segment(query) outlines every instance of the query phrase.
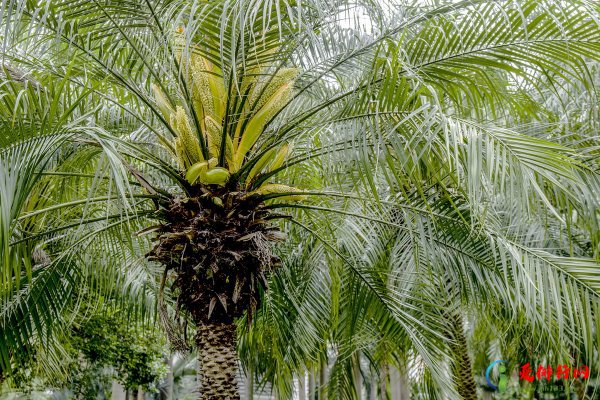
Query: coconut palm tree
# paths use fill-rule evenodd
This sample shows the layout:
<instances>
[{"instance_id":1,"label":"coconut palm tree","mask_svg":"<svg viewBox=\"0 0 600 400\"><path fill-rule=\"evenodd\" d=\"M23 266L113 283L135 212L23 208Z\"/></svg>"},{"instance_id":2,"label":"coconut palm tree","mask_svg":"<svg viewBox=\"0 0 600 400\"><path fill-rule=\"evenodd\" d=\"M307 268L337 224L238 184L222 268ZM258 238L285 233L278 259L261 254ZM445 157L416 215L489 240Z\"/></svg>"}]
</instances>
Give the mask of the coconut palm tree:
<instances>
[{"instance_id":1,"label":"coconut palm tree","mask_svg":"<svg viewBox=\"0 0 600 400\"><path fill-rule=\"evenodd\" d=\"M159 298L174 296L177 310L194 324L200 364L202 399L237 398L237 322L275 330L279 346L264 373L288 378L320 354L327 364L332 344L376 332L381 340L373 351L382 356L397 338L423 364L442 392L474 398L473 386L445 379L445 359L456 350L462 327L454 296L483 306L488 298L525 313L532 327L558 326L561 334L591 352L593 324L577 325L582 331L565 329L582 309L598 315L598 263L565 247L540 247L539 237L526 230L538 218L549 222L538 226L545 235L573 238L573 220L584 220L591 246L597 246L598 181L593 150L568 142L569 128L554 121L550 102L576 92L595 110L594 75L587 66L600 58L599 8L594 2L529 1L392 2L296 1L211 1L9 0L2 7L3 66L0 177L3 323L0 353L4 371L10 369L11 359L34 341L43 344L64 321L63 312L75 286L95 272L92 282L111 282L96 272L151 264L163 268ZM318 275L300 275L303 292L285 286L289 266L281 267L283 253L275 247L293 228L304 245L317 246ZM346 391L350 360L361 360L347 347L339 347L333 370L333 393ZM171 338L176 344L180 330L161 312ZM439 287L448 287L450 300L430 301ZM270 279L279 286L272 296L263 297ZM334 331L317 322L335 316ZM330 343L325 339L332 331L339 335Z\"/></svg>"}]
</instances>

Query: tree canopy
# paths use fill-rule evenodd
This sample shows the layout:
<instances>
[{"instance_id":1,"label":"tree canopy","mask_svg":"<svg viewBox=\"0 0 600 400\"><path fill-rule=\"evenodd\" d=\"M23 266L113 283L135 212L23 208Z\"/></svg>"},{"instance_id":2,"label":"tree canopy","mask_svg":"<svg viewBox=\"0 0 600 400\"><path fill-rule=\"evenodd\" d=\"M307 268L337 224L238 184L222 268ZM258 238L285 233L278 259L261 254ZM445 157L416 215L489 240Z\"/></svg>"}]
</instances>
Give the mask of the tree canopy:
<instances>
[{"instance_id":1,"label":"tree canopy","mask_svg":"<svg viewBox=\"0 0 600 400\"><path fill-rule=\"evenodd\" d=\"M597 375L600 343L600 198L597 83L600 75L600 5L587 0L347 1L236 0L232 1L150 0L138 1L6 0L0 10L3 67L0 94L0 376L8 375L22 355L44 350L44 368L49 374L61 370L58 333L82 318L80 297L88 293L113 299L137 319L162 322L174 347L190 346L192 325L230 324L244 369L285 399L292 395L295 377L323 370L321 396L357 398L365 377L384 384L376 389L383 398L390 366L402 371L427 398L461 398L473 383L456 372L463 368L472 376L495 359L509 359L511 369L525 361L588 364Z\"/></svg>"}]
</instances>

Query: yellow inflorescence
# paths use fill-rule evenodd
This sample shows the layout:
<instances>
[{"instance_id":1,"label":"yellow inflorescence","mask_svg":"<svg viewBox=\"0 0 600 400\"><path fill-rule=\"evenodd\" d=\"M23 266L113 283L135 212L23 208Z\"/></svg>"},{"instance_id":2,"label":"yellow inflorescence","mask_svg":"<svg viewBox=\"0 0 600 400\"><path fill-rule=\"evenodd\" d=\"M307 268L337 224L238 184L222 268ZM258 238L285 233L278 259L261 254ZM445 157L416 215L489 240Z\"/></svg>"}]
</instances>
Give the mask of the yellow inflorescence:
<instances>
[{"instance_id":1,"label":"yellow inflorescence","mask_svg":"<svg viewBox=\"0 0 600 400\"><path fill-rule=\"evenodd\" d=\"M266 70L255 72L255 79L244 78L243 83L244 88L250 88L242 114L238 121L234 136L225 135L225 166L217 166L220 157L224 131L222 124L224 119L228 93L225 87L222 71L207 59L194 53L191 57L190 74L190 85L192 89L192 105L202 136L198 135L190 122L191 118L182 106L173 107L159 87L153 83L152 88L158 109L169 122L173 131L176 135L173 145L179 165L186 174L186 179L192 184L225 185L233 173L239 171L244 164L247 155L253 148L264 131L266 125L289 101L293 95L293 82L298 74L297 68L282 68L270 76ZM252 167L246 177L246 185L251 184L255 178L261 174L278 169L282 166L289 152L289 144L284 144L279 148L267 150ZM282 190L278 193L296 192L299 190L286 186L266 183L252 194L272 194L276 190ZM202 137L207 147L208 161L203 157L198 137ZM302 196L289 195L287 199L297 199ZM184 28L180 28L177 32L182 33ZM240 95L237 91L233 90L234 95Z\"/></svg>"}]
</instances>

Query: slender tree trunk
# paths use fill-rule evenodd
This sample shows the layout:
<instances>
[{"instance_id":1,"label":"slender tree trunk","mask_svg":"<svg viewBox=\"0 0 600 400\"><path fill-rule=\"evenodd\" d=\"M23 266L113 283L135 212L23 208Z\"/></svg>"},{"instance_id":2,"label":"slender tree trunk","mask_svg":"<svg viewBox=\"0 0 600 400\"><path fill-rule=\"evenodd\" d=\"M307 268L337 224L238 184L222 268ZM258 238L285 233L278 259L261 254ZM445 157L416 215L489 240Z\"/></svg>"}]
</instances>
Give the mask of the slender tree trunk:
<instances>
[{"instance_id":1,"label":"slender tree trunk","mask_svg":"<svg viewBox=\"0 0 600 400\"><path fill-rule=\"evenodd\" d=\"M391 399L394 400L401 400L401 389L400 376L399 372L395 366L391 366L390 371L390 389Z\"/></svg>"},{"instance_id":2,"label":"slender tree trunk","mask_svg":"<svg viewBox=\"0 0 600 400\"><path fill-rule=\"evenodd\" d=\"M249 366L246 372L245 383L245 399L248 400L253 400L254 398L254 380L253 371L251 366Z\"/></svg>"},{"instance_id":3,"label":"slender tree trunk","mask_svg":"<svg viewBox=\"0 0 600 400\"><path fill-rule=\"evenodd\" d=\"M309 374L309 400L316 400L316 384L315 371L310 369Z\"/></svg>"},{"instance_id":4,"label":"slender tree trunk","mask_svg":"<svg viewBox=\"0 0 600 400\"><path fill-rule=\"evenodd\" d=\"M298 377L299 387L299 400L306 400L306 374L304 370L303 370L299 373Z\"/></svg>"},{"instance_id":5,"label":"slender tree trunk","mask_svg":"<svg viewBox=\"0 0 600 400\"><path fill-rule=\"evenodd\" d=\"M402 400L410 400L411 398L412 389L411 387L411 383L408 376L406 372L406 370L400 372L400 381L401 385L400 398Z\"/></svg>"},{"instance_id":6,"label":"slender tree trunk","mask_svg":"<svg viewBox=\"0 0 600 400\"><path fill-rule=\"evenodd\" d=\"M360 365L360 355L357 355L353 364L353 370L355 389L357 396L358 399L361 400L362 398L362 392L363 382Z\"/></svg>"},{"instance_id":7,"label":"slender tree trunk","mask_svg":"<svg viewBox=\"0 0 600 400\"><path fill-rule=\"evenodd\" d=\"M369 395L368 399L371 400L377 400L377 382L376 375L372 372L370 376L369 384L370 386L369 391Z\"/></svg>"},{"instance_id":8,"label":"slender tree trunk","mask_svg":"<svg viewBox=\"0 0 600 400\"><path fill-rule=\"evenodd\" d=\"M327 398L327 388L326 384L327 380L327 375L328 361L327 359L320 365L319 378L319 400L326 400Z\"/></svg>"},{"instance_id":9,"label":"slender tree trunk","mask_svg":"<svg viewBox=\"0 0 600 400\"><path fill-rule=\"evenodd\" d=\"M410 383L404 369L399 369L394 365L392 365L390 373L390 387L392 396L392 400L410 400L410 391L411 393Z\"/></svg>"},{"instance_id":10,"label":"slender tree trunk","mask_svg":"<svg viewBox=\"0 0 600 400\"><path fill-rule=\"evenodd\" d=\"M388 381L389 369L388 364L384 364L381 366L380 375L380 398L383 400L388 400L389 396L388 395Z\"/></svg>"},{"instance_id":11,"label":"slender tree trunk","mask_svg":"<svg viewBox=\"0 0 600 400\"><path fill-rule=\"evenodd\" d=\"M460 396L465 400L477 400L477 389L472 370L472 365L467 344L462 318L459 312L445 314L449 321L451 333L450 331L451 340L450 349L453 355L453 371L457 390Z\"/></svg>"},{"instance_id":12,"label":"slender tree trunk","mask_svg":"<svg viewBox=\"0 0 600 400\"><path fill-rule=\"evenodd\" d=\"M198 350L199 366L199 370L201 375L200 388L200 399L205 400L239 400L240 397L236 379L236 374L238 366L237 349L236 327L234 323L216 323L198 324L196 336L195 338Z\"/></svg>"},{"instance_id":13,"label":"slender tree trunk","mask_svg":"<svg viewBox=\"0 0 600 400\"><path fill-rule=\"evenodd\" d=\"M173 354L170 354L167 360L169 370L168 371L166 382L167 386L166 391L166 400L174 400L174 384L173 363Z\"/></svg>"},{"instance_id":14,"label":"slender tree trunk","mask_svg":"<svg viewBox=\"0 0 600 400\"><path fill-rule=\"evenodd\" d=\"M410 384L406 375L406 374L395 366L391 366L390 376L391 396L392 400L410 400Z\"/></svg>"}]
</instances>

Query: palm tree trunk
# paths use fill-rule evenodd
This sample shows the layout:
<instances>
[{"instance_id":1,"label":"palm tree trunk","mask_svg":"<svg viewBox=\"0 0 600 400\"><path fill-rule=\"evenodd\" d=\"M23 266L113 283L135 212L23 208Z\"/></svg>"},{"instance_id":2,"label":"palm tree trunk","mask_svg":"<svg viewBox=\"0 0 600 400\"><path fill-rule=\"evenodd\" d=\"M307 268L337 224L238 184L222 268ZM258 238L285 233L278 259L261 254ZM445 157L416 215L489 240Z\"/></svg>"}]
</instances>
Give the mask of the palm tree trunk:
<instances>
[{"instance_id":1,"label":"palm tree trunk","mask_svg":"<svg viewBox=\"0 0 600 400\"><path fill-rule=\"evenodd\" d=\"M316 376L314 369L311 369L309 373L309 400L315 400L317 399L316 388L316 382L315 374Z\"/></svg>"},{"instance_id":2,"label":"palm tree trunk","mask_svg":"<svg viewBox=\"0 0 600 400\"><path fill-rule=\"evenodd\" d=\"M168 371L166 382L167 386L165 396L166 394L166 399L164 400L174 400L174 385L173 362L173 354L170 354L167 359Z\"/></svg>"},{"instance_id":3,"label":"palm tree trunk","mask_svg":"<svg viewBox=\"0 0 600 400\"><path fill-rule=\"evenodd\" d=\"M253 400L254 398L254 377L253 373L252 366L248 366L246 373L245 384L245 399L248 400Z\"/></svg>"},{"instance_id":4,"label":"palm tree trunk","mask_svg":"<svg viewBox=\"0 0 600 400\"><path fill-rule=\"evenodd\" d=\"M222 323L217 322L213 323L198 324L196 336L195 338L198 350L199 364L200 362L199 370L201 374L200 389L200 399L205 400L239 400L240 397L236 379L236 373L238 368L236 327L235 323Z\"/></svg>"},{"instance_id":5,"label":"palm tree trunk","mask_svg":"<svg viewBox=\"0 0 600 400\"><path fill-rule=\"evenodd\" d=\"M377 398L377 380L376 380L374 375L372 373L371 378L369 383L370 385L370 387L368 400L376 400Z\"/></svg>"},{"instance_id":6,"label":"palm tree trunk","mask_svg":"<svg viewBox=\"0 0 600 400\"><path fill-rule=\"evenodd\" d=\"M325 361L320 363L319 378L319 400L327 400L327 394L328 396L326 382L327 384L327 373L328 361L325 357Z\"/></svg>"},{"instance_id":7,"label":"palm tree trunk","mask_svg":"<svg viewBox=\"0 0 600 400\"><path fill-rule=\"evenodd\" d=\"M460 313L456 312L446 316L448 317L451 329L450 335L452 340L450 345L450 349L454 358L453 363L453 371L457 390L462 399L467 400L478 400L476 385L472 371L472 366L462 320Z\"/></svg>"},{"instance_id":8,"label":"palm tree trunk","mask_svg":"<svg viewBox=\"0 0 600 400\"><path fill-rule=\"evenodd\" d=\"M388 400L389 396L388 395L388 381L389 369L388 364L383 364L381 365L380 374L380 398L383 400Z\"/></svg>"},{"instance_id":9,"label":"palm tree trunk","mask_svg":"<svg viewBox=\"0 0 600 400\"><path fill-rule=\"evenodd\" d=\"M405 372L400 370L397 366L392 365L390 369L390 376L391 398L393 400L410 400L410 384L407 377Z\"/></svg>"},{"instance_id":10,"label":"palm tree trunk","mask_svg":"<svg viewBox=\"0 0 600 400\"><path fill-rule=\"evenodd\" d=\"M360 356L358 353L355 358L355 362L352 364L353 370L355 389L357 397L360 400L362 399L362 392L363 382L361 370L360 365Z\"/></svg>"},{"instance_id":11,"label":"palm tree trunk","mask_svg":"<svg viewBox=\"0 0 600 400\"><path fill-rule=\"evenodd\" d=\"M298 377L299 387L299 400L306 400L306 374L304 370L303 370L299 373Z\"/></svg>"}]
</instances>

